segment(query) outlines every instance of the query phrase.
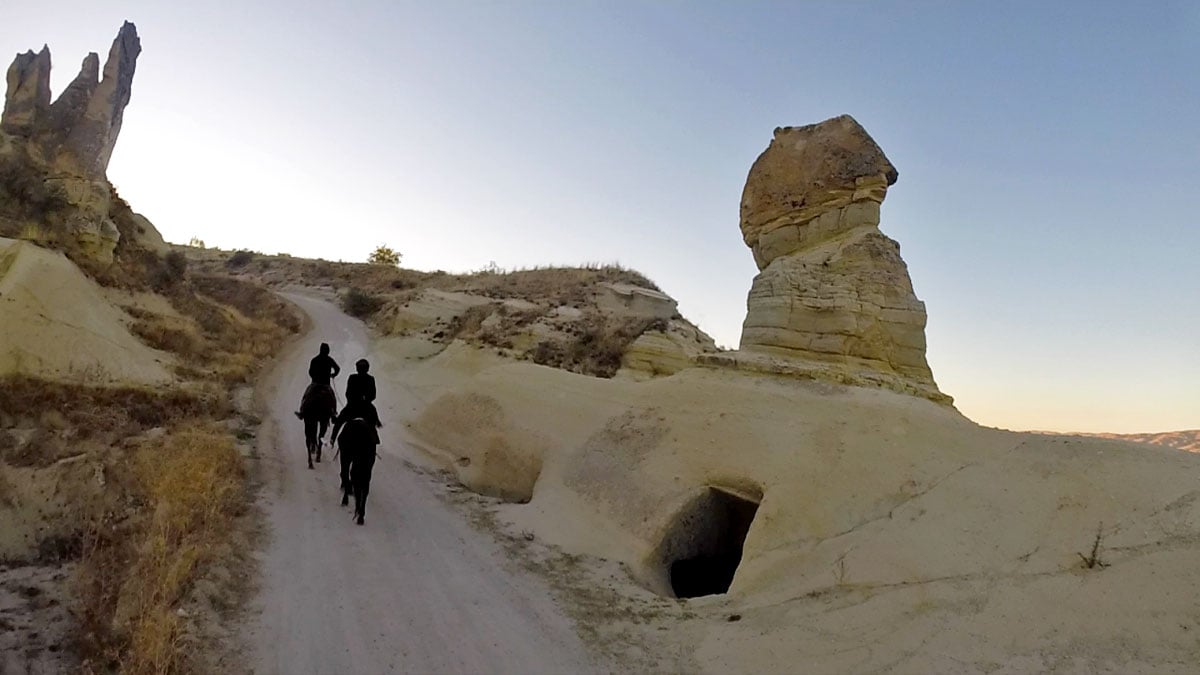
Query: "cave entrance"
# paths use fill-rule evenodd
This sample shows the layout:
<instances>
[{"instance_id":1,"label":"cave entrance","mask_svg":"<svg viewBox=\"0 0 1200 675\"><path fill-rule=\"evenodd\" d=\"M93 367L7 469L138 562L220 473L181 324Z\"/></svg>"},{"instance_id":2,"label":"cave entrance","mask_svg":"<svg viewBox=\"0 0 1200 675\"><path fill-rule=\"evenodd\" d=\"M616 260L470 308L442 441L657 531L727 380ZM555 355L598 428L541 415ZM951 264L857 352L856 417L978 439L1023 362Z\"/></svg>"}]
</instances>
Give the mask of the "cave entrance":
<instances>
[{"instance_id":1,"label":"cave entrance","mask_svg":"<svg viewBox=\"0 0 1200 675\"><path fill-rule=\"evenodd\" d=\"M679 599L727 593L741 560L744 541L758 509L761 496L754 498L715 487L709 487L681 511L663 544L663 558L672 591Z\"/></svg>"}]
</instances>

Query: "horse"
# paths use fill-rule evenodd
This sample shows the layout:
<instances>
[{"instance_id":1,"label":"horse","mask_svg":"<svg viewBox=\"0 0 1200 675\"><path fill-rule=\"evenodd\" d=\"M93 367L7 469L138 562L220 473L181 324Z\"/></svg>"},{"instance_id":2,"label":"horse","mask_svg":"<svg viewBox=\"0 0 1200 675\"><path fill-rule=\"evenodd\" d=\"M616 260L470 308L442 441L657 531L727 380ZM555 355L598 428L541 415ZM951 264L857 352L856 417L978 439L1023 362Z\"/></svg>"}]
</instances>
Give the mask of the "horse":
<instances>
[{"instance_id":1,"label":"horse","mask_svg":"<svg viewBox=\"0 0 1200 675\"><path fill-rule=\"evenodd\" d=\"M341 460L341 472L342 506L347 505L351 494L355 498L354 517L356 524L364 525L365 508L373 467L376 457L377 434L370 422L361 418L354 418L347 421L338 438L338 450Z\"/></svg>"},{"instance_id":2,"label":"horse","mask_svg":"<svg viewBox=\"0 0 1200 675\"><path fill-rule=\"evenodd\" d=\"M336 395L331 385L309 385L302 402L298 415L303 421L308 463L308 468L312 470L315 453L316 462L320 463L323 440L330 422L336 415Z\"/></svg>"}]
</instances>

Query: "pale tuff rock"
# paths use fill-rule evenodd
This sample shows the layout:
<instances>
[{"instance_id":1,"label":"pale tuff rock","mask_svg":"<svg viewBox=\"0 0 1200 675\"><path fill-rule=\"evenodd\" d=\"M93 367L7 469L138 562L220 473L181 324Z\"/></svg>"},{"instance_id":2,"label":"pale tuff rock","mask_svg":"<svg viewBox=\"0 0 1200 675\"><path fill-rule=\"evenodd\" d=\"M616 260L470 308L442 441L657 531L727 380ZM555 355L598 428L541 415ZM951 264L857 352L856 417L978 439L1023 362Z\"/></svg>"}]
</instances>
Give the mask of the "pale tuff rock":
<instances>
[{"instance_id":1,"label":"pale tuff rock","mask_svg":"<svg viewBox=\"0 0 1200 675\"><path fill-rule=\"evenodd\" d=\"M0 375L19 374L91 384L164 384L172 379L165 366L167 356L148 347L131 334L126 324L128 317L106 299L101 288L61 253L44 249L27 242L0 237L0 315L3 319L3 328L0 332Z\"/></svg>"},{"instance_id":2,"label":"pale tuff rock","mask_svg":"<svg viewBox=\"0 0 1200 675\"><path fill-rule=\"evenodd\" d=\"M810 126L776 128L774 139L750 169L741 204L741 231L760 269L750 291L739 353L706 357L711 363L725 363L782 374L806 375L853 384L869 384L949 402L937 389L925 357L925 307L915 296L898 244L879 231L880 205L898 173L878 146L854 119L844 115Z\"/></svg>"},{"instance_id":3,"label":"pale tuff rock","mask_svg":"<svg viewBox=\"0 0 1200 675\"><path fill-rule=\"evenodd\" d=\"M35 53L31 50L22 54L18 54L8 69L6 78L7 86L4 109L0 124L0 129L11 134L26 135L32 130L34 123L45 115L50 106L51 92L49 82L51 64L50 53L47 46L43 46L40 52Z\"/></svg>"},{"instance_id":4,"label":"pale tuff rock","mask_svg":"<svg viewBox=\"0 0 1200 675\"><path fill-rule=\"evenodd\" d=\"M667 323L665 330L653 330L645 332L630 344L622 359L622 367L618 374L638 380L673 374L696 365L697 360L703 355L717 352L718 348L712 338L687 321L673 319Z\"/></svg>"},{"instance_id":5,"label":"pale tuff rock","mask_svg":"<svg viewBox=\"0 0 1200 675\"><path fill-rule=\"evenodd\" d=\"M45 182L60 193L73 208L64 226L83 255L103 263L111 263L121 233L110 217L111 189L106 176L106 171L122 125L124 109L130 101L132 81L141 47L135 26L127 21L117 33L101 72L99 56L93 52L84 58L79 73L52 104L49 83L51 60L49 48L18 54L7 72L7 89L0 129L22 147L34 163L49 176ZM165 248L161 236L148 220L141 219L129 233L141 247L160 252Z\"/></svg>"},{"instance_id":6,"label":"pale tuff rock","mask_svg":"<svg viewBox=\"0 0 1200 675\"><path fill-rule=\"evenodd\" d=\"M103 78L97 82L98 57L94 54L88 55L77 78L50 108L51 133L60 144L56 149L56 162L74 162L77 169L86 176L99 178L104 176L122 125L124 109L129 102L137 58L141 51L140 41L133 23L125 22L113 43L104 66Z\"/></svg>"},{"instance_id":7,"label":"pale tuff rock","mask_svg":"<svg viewBox=\"0 0 1200 675\"><path fill-rule=\"evenodd\" d=\"M661 292L630 284L616 283L598 283L597 305L603 310L618 312L632 316L641 316L665 319L670 319L677 314L677 302L669 296Z\"/></svg>"},{"instance_id":8,"label":"pale tuff rock","mask_svg":"<svg viewBox=\"0 0 1200 675\"><path fill-rule=\"evenodd\" d=\"M7 132L29 137L32 151L54 169L92 179L103 179L122 124L124 110L130 99L132 81L141 47L134 24L126 22L120 30L110 50L101 76L98 56L92 52L83 60L79 74L51 105L49 88L50 54L47 47L37 54L30 52L18 55L8 70L6 104L0 128Z\"/></svg>"}]
</instances>

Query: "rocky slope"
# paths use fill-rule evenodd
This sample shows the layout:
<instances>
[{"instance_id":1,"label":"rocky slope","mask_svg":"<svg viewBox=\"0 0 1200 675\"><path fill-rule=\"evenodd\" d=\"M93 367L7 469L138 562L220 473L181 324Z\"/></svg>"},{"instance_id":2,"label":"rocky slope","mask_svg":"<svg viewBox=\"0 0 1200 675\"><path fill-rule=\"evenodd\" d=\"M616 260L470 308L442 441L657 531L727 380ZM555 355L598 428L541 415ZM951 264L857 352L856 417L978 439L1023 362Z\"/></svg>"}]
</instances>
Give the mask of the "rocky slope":
<instances>
[{"instance_id":1,"label":"rocky slope","mask_svg":"<svg viewBox=\"0 0 1200 675\"><path fill-rule=\"evenodd\" d=\"M696 364L704 355L719 352L711 337L677 313L676 301L641 274L618 266L550 267L507 272L487 271L464 275L406 270L392 266L333 262L179 246L194 268L209 274L222 273L247 278L281 289L299 285L339 294L348 312L365 319L381 334L410 340L414 353L428 358L454 343L484 347L508 358L530 361L588 375L642 379L669 375Z\"/></svg>"},{"instance_id":2,"label":"rocky slope","mask_svg":"<svg viewBox=\"0 0 1200 675\"><path fill-rule=\"evenodd\" d=\"M599 570L618 562L631 581L603 574L604 624L589 629L610 636L604 647L647 655L642 667L711 672L1023 672L1188 672L1200 655L1194 635L1200 626L1200 456L1123 441L1009 432L981 427L956 412L937 388L924 358L924 307L915 297L897 245L878 231L880 203L896 172L859 125L846 116L813 126L782 129L752 170L743 205L743 232L762 270L753 284L741 350L698 356L693 366L651 380L589 378L529 363L514 363L470 344L420 356L402 338L383 342L383 365L428 398L409 421L415 445L440 460L470 489L511 503L499 511L511 532L565 549L564 561L592 555ZM595 577L572 587L574 593L595 598ZM665 610L651 596L691 598Z\"/></svg>"},{"instance_id":3,"label":"rocky slope","mask_svg":"<svg viewBox=\"0 0 1200 675\"><path fill-rule=\"evenodd\" d=\"M51 103L49 49L18 55L8 72L5 108L0 123L0 672L143 672L224 672L229 669L203 665L210 647L225 640L215 606L227 602L238 577L225 567L239 556L229 542L247 531L248 477L244 461L257 421L243 394L235 407L234 394L301 324L292 310L265 290L236 280L194 274L183 256L170 253L152 225L118 196L104 174L122 123L140 45L133 25L126 23L114 41L100 79L98 56L89 54L78 77Z\"/></svg>"}]
</instances>

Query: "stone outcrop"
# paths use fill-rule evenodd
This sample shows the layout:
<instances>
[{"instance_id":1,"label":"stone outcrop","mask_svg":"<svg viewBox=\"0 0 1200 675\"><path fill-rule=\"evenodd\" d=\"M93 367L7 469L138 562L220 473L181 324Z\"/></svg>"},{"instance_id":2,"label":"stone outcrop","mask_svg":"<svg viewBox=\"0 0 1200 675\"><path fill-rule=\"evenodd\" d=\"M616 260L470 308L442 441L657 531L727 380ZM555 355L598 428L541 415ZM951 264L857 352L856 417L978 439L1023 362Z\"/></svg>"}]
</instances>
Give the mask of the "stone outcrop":
<instances>
[{"instance_id":1,"label":"stone outcrop","mask_svg":"<svg viewBox=\"0 0 1200 675\"><path fill-rule=\"evenodd\" d=\"M0 126L5 132L30 138L32 151L54 169L91 179L103 179L123 121L123 112L130 99L132 81L141 48L135 25L125 21L110 49L101 77L98 54L91 53L83 60L80 72L55 101L50 103L49 77L51 64L49 48L44 47L37 55L31 51L18 55L8 70L5 107Z\"/></svg>"},{"instance_id":2,"label":"stone outcrop","mask_svg":"<svg viewBox=\"0 0 1200 675\"><path fill-rule=\"evenodd\" d=\"M951 399L938 391L925 357L925 307L916 297L897 243L879 231L880 205L899 175L877 144L853 118L844 115L817 124L776 129L773 140L751 168L742 198L740 228L760 270L750 290L739 352L713 358L768 372L804 375L850 383L881 386L945 402Z\"/></svg>"},{"instance_id":3,"label":"stone outcrop","mask_svg":"<svg viewBox=\"0 0 1200 675\"><path fill-rule=\"evenodd\" d=\"M51 58L49 48L18 54L7 72L7 88L0 128L13 142L2 144L34 162L30 170L42 172L48 191L61 196L69 206L55 223L37 222L34 226L58 228L84 256L105 264L111 262L122 231L113 221L110 213L112 190L105 173L123 123L123 114L131 96L132 81L141 47L135 26L127 21L117 33L101 72L99 55L88 53L77 76L52 103L49 85ZM160 252L164 247L161 237L147 219L128 232L141 247Z\"/></svg>"},{"instance_id":4,"label":"stone outcrop","mask_svg":"<svg viewBox=\"0 0 1200 675\"><path fill-rule=\"evenodd\" d=\"M6 78L7 86L4 108L0 123L0 129L10 134L27 135L33 131L36 122L44 118L50 106L51 93L49 80L51 65L49 47L44 45L40 52L35 53L31 50L22 54L18 54L8 69Z\"/></svg>"}]
</instances>

